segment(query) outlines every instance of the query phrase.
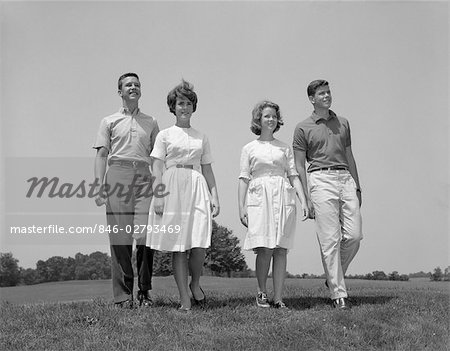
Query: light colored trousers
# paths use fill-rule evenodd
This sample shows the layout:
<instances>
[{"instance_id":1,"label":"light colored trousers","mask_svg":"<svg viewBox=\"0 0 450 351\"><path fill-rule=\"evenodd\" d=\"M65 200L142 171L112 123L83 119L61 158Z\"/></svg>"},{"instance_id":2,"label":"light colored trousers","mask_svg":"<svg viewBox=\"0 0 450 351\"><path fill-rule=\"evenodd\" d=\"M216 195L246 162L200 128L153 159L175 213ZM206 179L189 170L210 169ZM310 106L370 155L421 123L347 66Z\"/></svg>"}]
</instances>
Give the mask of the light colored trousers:
<instances>
[{"instance_id":1,"label":"light colored trousers","mask_svg":"<svg viewBox=\"0 0 450 351\"><path fill-rule=\"evenodd\" d=\"M347 292L344 277L350 263L358 251L362 237L362 222L359 201L356 194L356 184L350 173L346 170L319 170L309 174L310 195L315 213L316 232L321 251L322 261L332 299L347 297Z\"/></svg>"}]
</instances>

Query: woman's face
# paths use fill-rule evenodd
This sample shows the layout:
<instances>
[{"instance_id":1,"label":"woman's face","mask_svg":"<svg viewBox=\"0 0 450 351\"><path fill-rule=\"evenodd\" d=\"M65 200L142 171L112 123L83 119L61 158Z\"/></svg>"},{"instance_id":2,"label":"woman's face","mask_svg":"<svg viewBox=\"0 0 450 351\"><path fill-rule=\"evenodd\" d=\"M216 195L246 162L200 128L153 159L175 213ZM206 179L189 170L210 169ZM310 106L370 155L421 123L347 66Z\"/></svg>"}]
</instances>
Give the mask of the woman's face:
<instances>
[{"instance_id":1,"label":"woman's face","mask_svg":"<svg viewBox=\"0 0 450 351\"><path fill-rule=\"evenodd\" d=\"M261 117L261 129L264 130L274 132L278 124L278 119L276 111L271 107L267 107L263 109Z\"/></svg>"},{"instance_id":2,"label":"woman's face","mask_svg":"<svg viewBox=\"0 0 450 351\"><path fill-rule=\"evenodd\" d=\"M192 102L188 99L184 97L177 97L175 107L175 114L178 120L188 120L190 119L193 112L193 106Z\"/></svg>"}]
</instances>

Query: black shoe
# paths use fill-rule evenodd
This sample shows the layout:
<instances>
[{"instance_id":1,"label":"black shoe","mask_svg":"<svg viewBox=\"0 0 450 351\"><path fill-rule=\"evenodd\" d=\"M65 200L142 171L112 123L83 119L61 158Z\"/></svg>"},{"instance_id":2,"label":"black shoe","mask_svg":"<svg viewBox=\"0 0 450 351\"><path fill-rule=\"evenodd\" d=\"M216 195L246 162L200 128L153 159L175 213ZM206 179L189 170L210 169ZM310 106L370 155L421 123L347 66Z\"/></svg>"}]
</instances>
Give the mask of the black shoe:
<instances>
[{"instance_id":1,"label":"black shoe","mask_svg":"<svg viewBox=\"0 0 450 351\"><path fill-rule=\"evenodd\" d=\"M118 303L115 303L115 306L118 308L129 309L133 309L134 307L134 305L133 300L129 299L126 300Z\"/></svg>"},{"instance_id":2,"label":"black shoe","mask_svg":"<svg viewBox=\"0 0 450 351\"><path fill-rule=\"evenodd\" d=\"M203 294L203 299L197 300L194 295L191 285L189 283L189 287L191 291L194 302L197 305L201 305L201 306L205 305L206 301L206 296L202 288L200 286L199 288L200 290Z\"/></svg>"},{"instance_id":3,"label":"black shoe","mask_svg":"<svg viewBox=\"0 0 450 351\"><path fill-rule=\"evenodd\" d=\"M149 307L153 306L153 302L150 297L148 289L147 291L143 291L139 290L137 296L137 298L139 302L139 306Z\"/></svg>"},{"instance_id":4,"label":"black shoe","mask_svg":"<svg viewBox=\"0 0 450 351\"><path fill-rule=\"evenodd\" d=\"M338 298L333 300L333 306L334 308L344 310L349 308L346 303L345 299L343 298Z\"/></svg>"},{"instance_id":5,"label":"black shoe","mask_svg":"<svg viewBox=\"0 0 450 351\"><path fill-rule=\"evenodd\" d=\"M274 309L275 308L278 309L282 309L288 311L289 311L289 308L281 301L279 301L273 304Z\"/></svg>"}]
</instances>

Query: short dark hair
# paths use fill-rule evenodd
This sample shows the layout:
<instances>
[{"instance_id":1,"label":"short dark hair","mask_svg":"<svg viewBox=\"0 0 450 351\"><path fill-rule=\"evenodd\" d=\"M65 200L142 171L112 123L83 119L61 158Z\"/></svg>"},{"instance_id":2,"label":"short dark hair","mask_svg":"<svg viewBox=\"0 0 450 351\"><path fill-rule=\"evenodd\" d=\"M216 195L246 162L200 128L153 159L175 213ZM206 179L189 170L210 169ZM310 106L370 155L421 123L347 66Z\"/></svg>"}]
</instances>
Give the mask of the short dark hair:
<instances>
[{"instance_id":1,"label":"short dark hair","mask_svg":"<svg viewBox=\"0 0 450 351\"><path fill-rule=\"evenodd\" d=\"M132 72L128 72L130 73L126 73L120 76L118 80L118 90L121 90L122 88L122 80L128 77L136 77L139 81L139 78L137 74Z\"/></svg>"},{"instance_id":2,"label":"short dark hair","mask_svg":"<svg viewBox=\"0 0 450 351\"><path fill-rule=\"evenodd\" d=\"M314 80L308 85L307 90L308 97L313 96L314 96L318 88L323 86L327 86L330 84L325 80Z\"/></svg>"},{"instance_id":3,"label":"short dark hair","mask_svg":"<svg viewBox=\"0 0 450 351\"><path fill-rule=\"evenodd\" d=\"M171 90L168 94L167 98L167 102L170 112L176 115L175 111L176 99L179 98L187 98L193 105L193 112L197 111L196 110L198 99L196 94L193 89L194 89L193 85L183 79L181 83Z\"/></svg>"},{"instance_id":4,"label":"short dark hair","mask_svg":"<svg viewBox=\"0 0 450 351\"><path fill-rule=\"evenodd\" d=\"M284 123L281 116L280 111L279 105L268 100L264 100L256 104L252 112L252 117L251 124L250 128L253 133L257 135L261 135L261 123L262 111L267 107L273 108L275 110L277 118L277 125L274 131L274 133L279 130Z\"/></svg>"}]
</instances>

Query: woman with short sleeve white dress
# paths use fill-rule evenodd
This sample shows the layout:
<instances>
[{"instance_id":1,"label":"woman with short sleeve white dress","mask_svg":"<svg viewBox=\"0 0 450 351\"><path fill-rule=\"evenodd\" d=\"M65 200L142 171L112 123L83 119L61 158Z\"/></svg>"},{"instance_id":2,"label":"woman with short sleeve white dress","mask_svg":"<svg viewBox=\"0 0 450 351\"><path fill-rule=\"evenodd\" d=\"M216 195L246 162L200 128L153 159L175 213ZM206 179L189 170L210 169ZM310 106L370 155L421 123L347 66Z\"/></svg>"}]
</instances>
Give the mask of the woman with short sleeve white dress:
<instances>
[{"instance_id":1,"label":"woman with short sleeve white dress","mask_svg":"<svg viewBox=\"0 0 450 351\"><path fill-rule=\"evenodd\" d=\"M219 215L220 207L214 174L211 166L212 160L208 139L204 134L191 127L191 117L197 106L197 96L190 83L183 81L168 93L167 102L170 110L176 117L175 125L160 132L157 136L151 156L153 160L153 192L154 196L150 205L149 222L147 237L147 245L153 249L173 253L172 258L173 270L180 296L181 304L179 310L185 312L191 310L190 289L195 303L199 305L204 305L206 297L199 283L205 257L206 248L210 247L212 230L212 217ZM191 273L191 281L188 286L188 269Z\"/></svg>"},{"instance_id":2,"label":"woman with short sleeve white dress","mask_svg":"<svg viewBox=\"0 0 450 351\"><path fill-rule=\"evenodd\" d=\"M287 308L282 299L282 295L286 271L287 255L287 250L292 248L296 225L296 194L300 200L303 220L308 217L308 210L304 193L296 170L292 151L288 145L274 138L273 134L277 131L283 123L278 105L269 101L262 101L253 108L251 129L253 133L259 136L257 140L252 141L243 147L241 155L238 194L240 219L243 225L247 227L247 232L244 244L244 249L256 252L256 273L258 285L258 291L256 299L257 307L270 307L267 295L266 285L270 264L273 257L273 279L274 293L273 306L277 308Z\"/></svg>"}]
</instances>

